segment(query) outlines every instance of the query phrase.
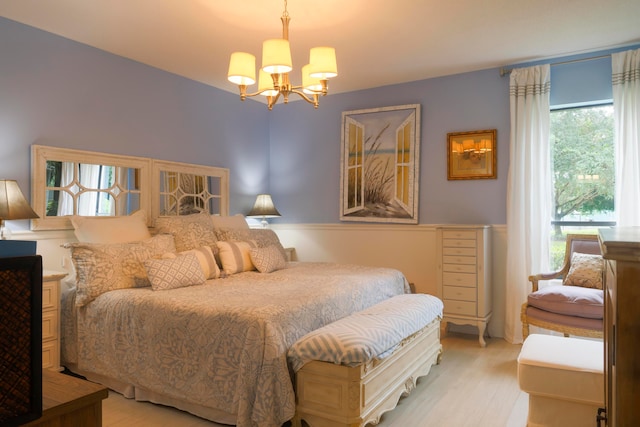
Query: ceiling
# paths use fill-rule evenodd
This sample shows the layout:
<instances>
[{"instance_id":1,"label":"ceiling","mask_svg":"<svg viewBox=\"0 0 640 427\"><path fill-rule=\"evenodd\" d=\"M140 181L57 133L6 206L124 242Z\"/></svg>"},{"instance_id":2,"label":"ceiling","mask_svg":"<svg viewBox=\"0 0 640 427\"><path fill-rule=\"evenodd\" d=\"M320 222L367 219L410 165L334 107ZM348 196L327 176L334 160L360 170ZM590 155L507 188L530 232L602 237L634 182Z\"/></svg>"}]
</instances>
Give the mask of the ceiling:
<instances>
[{"instance_id":1,"label":"ceiling","mask_svg":"<svg viewBox=\"0 0 640 427\"><path fill-rule=\"evenodd\" d=\"M327 0L289 0L287 8L291 18L289 39L291 43L294 68L291 77L294 84L300 84L299 68L308 62L308 48L325 45L336 47L339 76L329 82L330 93L345 92L537 60L601 50L640 42L640 1L636 0ZM285 2L277 0L0 0L0 15L5 17L124 57L231 92L238 89L226 80L229 56L234 51L252 52L260 63L262 40L281 37L281 17Z\"/></svg>"}]
</instances>

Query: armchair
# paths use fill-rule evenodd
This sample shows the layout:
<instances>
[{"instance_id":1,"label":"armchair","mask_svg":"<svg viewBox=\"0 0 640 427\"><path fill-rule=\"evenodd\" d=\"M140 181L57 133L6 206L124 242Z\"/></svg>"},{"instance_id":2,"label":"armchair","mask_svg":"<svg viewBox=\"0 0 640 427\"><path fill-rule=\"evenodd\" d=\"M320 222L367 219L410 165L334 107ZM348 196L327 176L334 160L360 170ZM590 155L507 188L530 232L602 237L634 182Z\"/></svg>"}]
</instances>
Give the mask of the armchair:
<instances>
[{"instance_id":1,"label":"armchair","mask_svg":"<svg viewBox=\"0 0 640 427\"><path fill-rule=\"evenodd\" d=\"M521 319L523 327L523 339L529 335L529 326L532 325L562 333L566 336L572 335L603 338L603 322L604 306L602 285L604 265L597 235L587 235L567 234L564 263L562 269L557 272L528 276L533 288L521 310ZM562 285L550 284L543 287L539 286L539 281L548 281L553 279L562 279Z\"/></svg>"}]
</instances>

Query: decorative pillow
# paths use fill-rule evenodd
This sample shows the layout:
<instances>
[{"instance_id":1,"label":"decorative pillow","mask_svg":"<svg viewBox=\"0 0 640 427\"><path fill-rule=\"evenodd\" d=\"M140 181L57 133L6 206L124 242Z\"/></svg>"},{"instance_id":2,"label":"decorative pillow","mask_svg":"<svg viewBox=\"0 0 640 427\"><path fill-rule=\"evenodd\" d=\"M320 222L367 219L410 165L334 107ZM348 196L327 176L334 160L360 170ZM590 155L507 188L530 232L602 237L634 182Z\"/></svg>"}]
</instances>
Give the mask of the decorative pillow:
<instances>
[{"instance_id":1,"label":"decorative pillow","mask_svg":"<svg viewBox=\"0 0 640 427\"><path fill-rule=\"evenodd\" d=\"M148 275L151 286L154 291L163 290L168 290L177 288L203 284L206 280L204 273L196 256L192 253L187 253L174 258L164 259L147 259L144 264Z\"/></svg>"},{"instance_id":2,"label":"decorative pillow","mask_svg":"<svg viewBox=\"0 0 640 427\"><path fill-rule=\"evenodd\" d=\"M236 214L238 215L229 216L211 215L211 220L215 229L249 229L249 226L245 218L242 214Z\"/></svg>"},{"instance_id":3,"label":"decorative pillow","mask_svg":"<svg viewBox=\"0 0 640 427\"><path fill-rule=\"evenodd\" d=\"M589 288L603 289L603 281L602 283L604 264L603 259L601 255L585 254L576 252L572 254L570 270L563 282L563 285L572 286L577 286Z\"/></svg>"},{"instance_id":4,"label":"decorative pillow","mask_svg":"<svg viewBox=\"0 0 640 427\"><path fill-rule=\"evenodd\" d=\"M174 259L180 255L191 254L195 256L206 279L213 279L221 277L221 273L212 250L209 246L204 246L202 247L182 252L180 254L172 253L167 253L162 256L163 259Z\"/></svg>"},{"instance_id":5,"label":"decorative pillow","mask_svg":"<svg viewBox=\"0 0 640 427\"><path fill-rule=\"evenodd\" d=\"M286 265L286 261L278 247L273 245L262 248L254 248L250 249L250 253L251 261L259 272L264 273L269 273L284 268Z\"/></svg>"},{"instance_id":6,"label":"decorative pillow","mask_svg":"<svg viewBox=\"0 0 640 427\"><path fill-rule=\"evenodd\" d=\"M286 253L276 233L270 229L231 229L227 228L225 229L215 229L216 236L219 241L255 241L258 247L276 246L285 260L287 257Z\"/></svg>"},{"instance_id":7,"label":"decorative pillow","mask_svg":"<svg viewBox=\"0 0 640 427\"><path fill-rule=\"evenodd\" d=\"M255 267L252 262L250 255L250 249L258 247L256 243L252 241L232 241L224 242L218 241L217 243L219 251L219 254L224 272L229 275L245 271L255 270Z\"/></svg>"},{"instance_id":8,"label":"decorative pillow","mask_svg":"<svg viewBox=\"0 0 640 427\"><path fill-rule=\"evenodd\" d=\"M63 247L70 248L72 259L76 272L76 305L81 306L85 305L100 295L111 290L146 286L150 285L143 262L154 257L158 257L167 252L175 252L174 238L170 235L158 235L140 242L102 244L86 243L68 243Z\"/></svg>"},{"instance_id":9,"label":"decorative pillow","mask_svg":"<svg viewBox=\"0 0 640 427\"><path fill-rule=\"evenodd\" d=\"M215 243L217 239L216 238L213 230L213 226L208 213L201 213L181 216L165 217L160 217L156 219L155 227L158 233L165 233L174 235L177 252L181 252L209 245L212 249L216 247Z\"/></svg>"},{"instance_id":10,"label":"decorative pillow","mask_svg":"<svg viewBox=\"0 0 640 427\"><path fill-rule=\"evenodd\" d=\"M80 242L93 243L120 243L138 241L149 239L151 235L147 227L146 220L146 212L139 210L128 216L106 217L93 217L75 216L71 217L71 222L74 227L76 237Z\"/></svg>"}]
</instances>

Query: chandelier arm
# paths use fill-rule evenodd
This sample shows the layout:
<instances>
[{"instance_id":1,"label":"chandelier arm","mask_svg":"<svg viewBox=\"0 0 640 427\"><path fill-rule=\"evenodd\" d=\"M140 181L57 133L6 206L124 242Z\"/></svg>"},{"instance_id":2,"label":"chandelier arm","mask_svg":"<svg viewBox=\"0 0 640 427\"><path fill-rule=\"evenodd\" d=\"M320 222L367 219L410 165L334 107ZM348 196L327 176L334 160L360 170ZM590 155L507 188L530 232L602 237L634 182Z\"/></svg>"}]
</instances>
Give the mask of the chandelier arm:
<instances>
[{"instance_id":1,"label":"chandelier arm","mask_svg":"<svg viewBox=\"0 0 640 427\"><path fill-rule=\"evenodd\" d=\"M313 94L311 99L310 97L309 97L303 92L294 88L292 88L290 92L298 95L302 98L307 102L311 104L316 108L318 107L319 103L318 94Z\"/></svg>"}]
</instances>

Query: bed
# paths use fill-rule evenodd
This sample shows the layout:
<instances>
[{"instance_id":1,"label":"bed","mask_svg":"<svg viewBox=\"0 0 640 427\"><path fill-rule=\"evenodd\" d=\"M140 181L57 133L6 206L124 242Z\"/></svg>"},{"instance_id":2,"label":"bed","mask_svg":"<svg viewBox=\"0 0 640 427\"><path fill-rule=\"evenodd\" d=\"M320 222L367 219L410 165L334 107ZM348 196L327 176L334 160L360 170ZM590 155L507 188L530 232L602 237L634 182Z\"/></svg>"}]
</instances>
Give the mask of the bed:
<instances>
[{"instance_id":1,"label":"bed","mask_svg":"<svg viewBox=\"0 0 640 427\"><path fill-rule=\"evenodd\" d=\"M324 263L288 262L268 274L253 270L224 273L201 284L160 291L142 284L139 259L168 251L180 253L187 247L202 245L202 241L184 245L187 229L179 226L172 234L158 234L141 242L113 243L74 243L66 245L71 249L77 276L76 286L64 293L61 304L62 364L72 371L109 387L127 397L173 406L219 423L247 426L279 427L295 415L295 400L292 375L286 356L288 348L306 333L394 296L411 292L402 272L391 269ZM244 230L241 234L257 237L254 244L267 234L272 239L275 234ZM129 275L131 286L114 286L122 274ZM85 282L93 281L102 286L98 291L87 291ZM157 242L170 236L178 249ZM191 226L191 235L202 240L202 230ZM238 232L225 233L230 242L237 242ZM260 247L274 249L264 240ZM96 267L97 262L104 264L101 269Z\"/></svg>"}]
</instances>

